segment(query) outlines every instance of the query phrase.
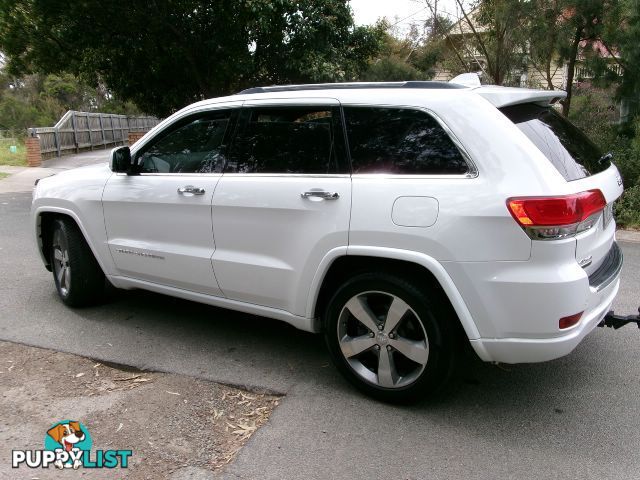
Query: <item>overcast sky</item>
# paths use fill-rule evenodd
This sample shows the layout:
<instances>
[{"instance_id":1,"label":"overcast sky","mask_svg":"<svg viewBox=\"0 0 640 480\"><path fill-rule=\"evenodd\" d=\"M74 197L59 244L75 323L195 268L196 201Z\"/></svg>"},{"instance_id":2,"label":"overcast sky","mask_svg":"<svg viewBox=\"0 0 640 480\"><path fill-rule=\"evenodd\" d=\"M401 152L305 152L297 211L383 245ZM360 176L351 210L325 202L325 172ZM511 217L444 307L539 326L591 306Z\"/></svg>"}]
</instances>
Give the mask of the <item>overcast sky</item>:
<instances>
[{"instance_id":1,"label":"overcast sky","mask_svg":"<svg viewBox=\"0 0 640 480\"><path fill-rule=\"evenodd\" d=\"M422 23L431 15L424 0L350 0L350 4L354 13L355 24L359 25L374 24L379 17L387 17L393 23L397 23L402 29L406 28L413 23ZM438 0L438 10L444 13L449 13L455 16L455 0Z\"/></svg>"}]
</instances>

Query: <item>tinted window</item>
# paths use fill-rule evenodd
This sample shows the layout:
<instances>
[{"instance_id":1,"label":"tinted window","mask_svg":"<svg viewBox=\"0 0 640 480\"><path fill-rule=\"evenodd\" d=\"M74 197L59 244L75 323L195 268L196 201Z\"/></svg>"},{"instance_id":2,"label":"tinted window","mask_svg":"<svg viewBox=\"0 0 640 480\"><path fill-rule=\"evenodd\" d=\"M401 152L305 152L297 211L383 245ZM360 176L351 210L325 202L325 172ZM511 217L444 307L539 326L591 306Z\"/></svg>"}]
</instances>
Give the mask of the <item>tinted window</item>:
<instances>
[{"instance_id":1,"label":"tinted window","mask_svg":"<svg viewBox=\"0 0 640 480\"><path fill-rule=\"evenodd\" d=\"M344 108L347 134L354 173L366 173L387 172L401 174L465 174L468 170L468 165L449 136L433 117L424 112L407 109L358 107Z\"/></svg>"},{"instance_id":2,"label":"tinted window","mask_svg":"<svg viewBox=\"0 0 640 480\"><path fill-rule=\"evenodd\" d=\"M225 171L241 173L267 173L316 174L339 173L338 152L334 138L336 120L332 109L318 108L282 107L284 108L262 108L248 109L243 112L243 126L234 140Z\"/></svg>"},{"instance_id":3,"label":"tinted window","mask_svg":"<svg viewBox=\"0 0 640 480\"><path fill-rule=\"evenodd\" d=\"M221 172L224 162L222 151L222 143L229 121L230 111L209 114L205 117L191 119L164 135L147 148L139 157L143 173L200 173Z\"/></svg>"},{"instance_id":4,"label":"tinted window","mask_svg":"<svg viewBox=\"0 0 640 480\"><path fill-rule=\"evenodd\" d=\"M525 104L502 108L501 112L517 125L520 129L538 148L564 177L568 181L579 179L606 170L610 164L608 157L603 158L602 153L599 148L588 139L585 134L554 110L548 107L542 107L531 104Z\"/></svg>"}]
</instances>

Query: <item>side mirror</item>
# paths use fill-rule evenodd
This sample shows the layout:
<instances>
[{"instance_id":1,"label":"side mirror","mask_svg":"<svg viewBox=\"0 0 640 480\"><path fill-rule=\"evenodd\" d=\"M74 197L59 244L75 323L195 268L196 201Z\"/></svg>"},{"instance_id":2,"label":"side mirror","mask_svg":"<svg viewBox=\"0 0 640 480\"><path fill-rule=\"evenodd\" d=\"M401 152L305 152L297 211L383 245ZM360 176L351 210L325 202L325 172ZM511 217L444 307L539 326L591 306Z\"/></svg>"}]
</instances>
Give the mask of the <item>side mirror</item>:
<instances>
[{"instance_id":1,"label":"side mirror","mask_svg":"<svg viewBox=\"0 0 640 480\"><path fill-rule=\"evenodd\" d=\"M132 170L131 152L128 146L123 146L115 148L111 151L110 164L110 168L113 172L120 173L130 173Z\"/></svg>"}]
</instances>

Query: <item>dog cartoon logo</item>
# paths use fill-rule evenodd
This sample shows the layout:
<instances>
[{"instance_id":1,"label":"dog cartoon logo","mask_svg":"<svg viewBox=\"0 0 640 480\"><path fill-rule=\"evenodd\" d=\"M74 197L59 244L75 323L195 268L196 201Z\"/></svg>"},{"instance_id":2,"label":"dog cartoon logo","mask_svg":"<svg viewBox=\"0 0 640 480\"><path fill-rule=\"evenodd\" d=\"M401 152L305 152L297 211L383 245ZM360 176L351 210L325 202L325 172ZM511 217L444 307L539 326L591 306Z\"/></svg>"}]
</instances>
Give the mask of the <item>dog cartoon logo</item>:
<instances>
[{"instance_id":1,"label":"dog cartoon logo","mask_svg":"<svg viewBox=\"0 0 640 480\"><path fill-rule=\"evenodd\" d=\"M50 426L44 438L44 449L22 450L12 450L12 468L47 468L54 467L60 469L101 469L128 468L133 453L132 449L113 449L107 450L99 449L92 451L92 439L86 427L80 422L73 420L62 420Z\"/></svg>"},{"instance_id":2,"label":"dog cartoon logo","mask_svg":"<svg viewBox=\"0 0 640 480\"><path fill-rule=\"evenodd\" d=\"M70 468L77 469L83 465L82 458L83 452L91 449L91 440L87 429L77 421L66 420L55 424L48 430L45 439L45 449L54 451L58 451L62 450L68 454L65 458L69 458L66 462L59 458L55 461L54 465L58 468Z\"/></svg>"}]
</instances>

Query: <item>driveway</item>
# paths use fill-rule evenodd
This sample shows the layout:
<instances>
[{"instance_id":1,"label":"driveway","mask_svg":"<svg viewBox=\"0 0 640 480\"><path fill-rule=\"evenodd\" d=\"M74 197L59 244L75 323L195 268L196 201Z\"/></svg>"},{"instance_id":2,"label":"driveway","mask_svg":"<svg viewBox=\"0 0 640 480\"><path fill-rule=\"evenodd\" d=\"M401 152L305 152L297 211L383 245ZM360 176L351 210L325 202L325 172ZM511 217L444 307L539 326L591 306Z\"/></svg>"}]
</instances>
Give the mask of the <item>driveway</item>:
<instances>
[{"instance_id":1,"label":"driveway","mask_svg":"<svg viewBox=\"0 0 640 480\"><path fill-rule=\"evenodd\" d=\"M49 348L141 368L192 376L217 382L286 394L267 424L251 440L224 474L225 478L262 479L322 479L327 478L460 479L532 478L541 479L637 479L640 463L637 448L640 443L640 331L630 325L620 330L596 329L570 356L540 365L492 366L469 357L461 374L443 398L410 407L394 407L370 400L353 391L331 366L321 339L277 322L140 291L118 293L110 303L96 308L69 310L58 301L50 274L42 267L31 238L28 219L30 193L0 193L0 330L0 339ZM622 313L635 313L640 289L640 243L622 241L625 262L622 287L614 307Z\"/></svg>"}]
</instances>

